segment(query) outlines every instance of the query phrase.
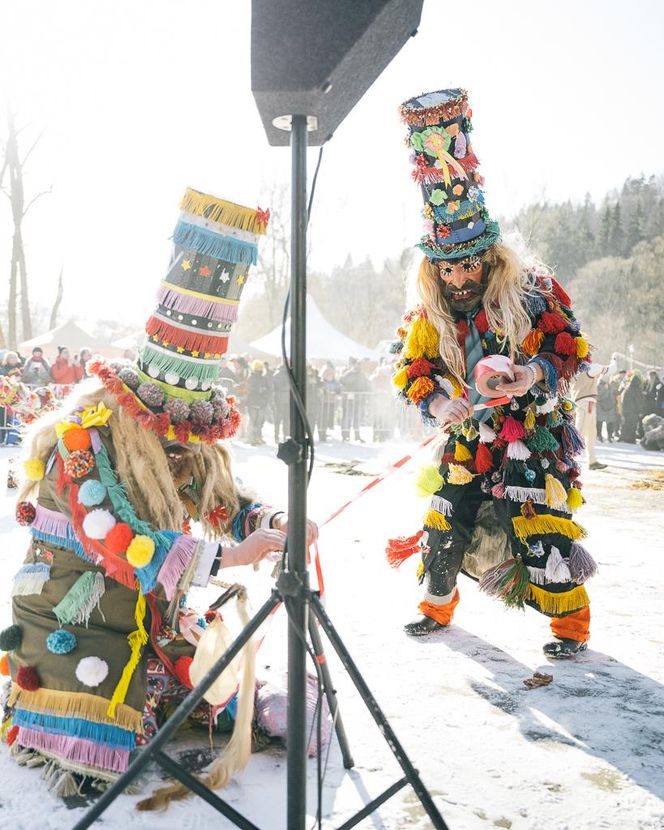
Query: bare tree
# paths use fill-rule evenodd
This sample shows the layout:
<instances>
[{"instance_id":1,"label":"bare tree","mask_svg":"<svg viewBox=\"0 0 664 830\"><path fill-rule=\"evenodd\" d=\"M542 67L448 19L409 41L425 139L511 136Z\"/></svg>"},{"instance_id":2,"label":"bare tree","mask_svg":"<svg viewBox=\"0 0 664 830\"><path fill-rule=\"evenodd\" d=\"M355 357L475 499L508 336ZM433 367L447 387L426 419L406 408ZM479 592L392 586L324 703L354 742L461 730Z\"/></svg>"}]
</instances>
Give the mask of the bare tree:
<instances>
[{"instance_id":1,"label":"bare tree","mask_svg":"<svg viewBox=\"0 0 664 830\"><path fill-rule=\"evenodd\" d=\"M57 316L60 305L63 298L63 268L61 265L58 281L58 285L56 297L53 304L50 317L49 329L54 329L57 325Z\"/></svg>"},{"instance_id":2,"label":"bare tree","mask_svg":"<svg viewBox=\"0 0 664 830\"><path fill-rule=\"evenodd\" d=\"M262 282L269 329L273 328L281 320L283 301L288 286L290 273L290 212L288 208L289 190L285 185L274 182L267 193L266 200L270 206L270 219L268 235L259 247L257 278Z\"/></svg>"},{"instance_id":3,"label":"bare tree","mask_svg":"<svg viewBox=\"0 0 664 830\"><path fill-rule=\"evenodd\" d=\"M28 281L22 233L22 222L29 210L41 196L51 192L51 188L38 193L26 203L24 194L23 171L26 163L41 138L41 133L34 141L21 160L19 152L18 137L21 130L17 130L12 109L7 109L8 135L4 147L4 156L0 186L10 202L14 227L10 273L8 307L8 344L11 349L15 349L18 341L17 332L17 302L20 296L21 329L22 339L30 339L32 335L32 325L29 298ZM4 176L6 172L9 176L9 187L4 187Z\"/></svg>"}]
</instances>

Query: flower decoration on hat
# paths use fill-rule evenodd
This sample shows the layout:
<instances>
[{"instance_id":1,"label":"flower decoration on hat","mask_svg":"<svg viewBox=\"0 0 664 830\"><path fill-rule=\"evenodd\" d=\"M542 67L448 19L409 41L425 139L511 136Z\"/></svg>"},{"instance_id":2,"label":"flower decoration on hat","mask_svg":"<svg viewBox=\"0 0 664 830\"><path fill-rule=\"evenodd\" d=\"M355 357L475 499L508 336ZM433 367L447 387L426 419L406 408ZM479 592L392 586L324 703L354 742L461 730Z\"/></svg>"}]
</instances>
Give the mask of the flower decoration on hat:
<instances>
[{"instance_id":1,"label":"flower decoration on hat","mask_svg":"<svg viewBox=\"0 0 664 830\"><path fill-rule=\"evenodd\" d=\"M458 88L437 91L420 95L405 102L400 109L401 118L408 125L409 131L407 142L414 152L412 159L414 166L412 177L421 186L425 204L424 217L433 221L433 227L425 227L426 233L418 245L429 259L453 259L483 253L500 238L499 226L487 213L482 192L483 180L477 170L479 162L473 150L470 138L472 113L468 104L466 91Z\"/></svg>"}]
</instances>

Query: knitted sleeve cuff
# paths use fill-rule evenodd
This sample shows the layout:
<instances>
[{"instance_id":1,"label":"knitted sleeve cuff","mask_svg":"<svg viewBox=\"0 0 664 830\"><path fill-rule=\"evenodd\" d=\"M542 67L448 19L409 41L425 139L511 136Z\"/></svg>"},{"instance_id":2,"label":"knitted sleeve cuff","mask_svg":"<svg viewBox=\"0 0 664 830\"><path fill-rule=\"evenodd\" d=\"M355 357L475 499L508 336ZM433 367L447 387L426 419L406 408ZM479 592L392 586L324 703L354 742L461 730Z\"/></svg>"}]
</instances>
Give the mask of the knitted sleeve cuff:
<instances>
[{"instance_id":1,"label":"knitted sleeve cuff","mask_svg":"<svg viewBox=\"0 0 664 830\"><path fill-rule=\"evenodd\" d=\"M536 395L544 392L551 395L556 393L558 384L558 374L551 362L540 356L534 356L528 363L528 365L536 365L541 367L543 374L543 379L532 387L531 393Z\"/></svg>"}]
</instances>

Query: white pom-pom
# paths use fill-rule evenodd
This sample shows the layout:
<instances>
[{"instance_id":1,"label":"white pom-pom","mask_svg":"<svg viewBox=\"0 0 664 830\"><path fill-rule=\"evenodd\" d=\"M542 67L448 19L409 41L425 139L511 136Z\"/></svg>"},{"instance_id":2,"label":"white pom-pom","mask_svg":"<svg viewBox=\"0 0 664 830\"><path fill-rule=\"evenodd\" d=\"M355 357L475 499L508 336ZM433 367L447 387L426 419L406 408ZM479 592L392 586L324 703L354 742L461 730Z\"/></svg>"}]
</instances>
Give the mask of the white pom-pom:
<instances>
[{"instance_id":1,"label":"white pom-pom","mask_svg":"<svg viewBox=\"0 0 664 830\"><path fill-rule=\"evenodd\" d=\"M170 385L177 385L180 379L180 377L177 373L173 372L166 372L164 378L166 383Z\"/></svg>"},{"instance_id":2,"label":"white pom-pom","mask_svg":"<svg viewBox=\"0 0 664 830\"><path fill-rule=\"evenodd\" d=\"M116 519L108 510L102 509L95 509L88 513L82 523L83 529L88 538L101 540L105 538L108 533L116 524Z\"/></svg>"},{"instance_id":3,"label":"white pom-pom","mask_svg":"<svg viewBox=\"0 0 664 830\"><path fill-rule=\"evenodd\" d=\"M484 422L480 421L479 426L479 430L480 440L484 443L492 443L496 438L496 433L489 425Z\"/></svg>"},{"instance_id":4,"label":"white pom-pom","mask_svg":"<svg viewBox=\"0 0 664 830\"><path fill-rule=\"evenodd\" d=\"M189 390L195 390L197 386L198 382L196 378L187 378L185 382L185 387Z\"/></svg>"},{"instance_id":5,"label":"white pom-pom","mask_svg":"<svg viewBox=\"0 0 664 830\"><path fill-rule=\"evenodd\" d=\"M89 687L95 687L104 681L108 674L109 670L108 664L100 658L95 656L90 656L81 659L76 668L76 676L81 683Z\"/></svg>"},{"instance_id":6,"label":"white pom-pom","mask_svg":"<svg viewBox=\"0 0 664 830\"><path fill-rule=\"evenodd\" d=\"M526 460L532 455L525 443L520 440L514 440L516 441L509 442L507 448L507 455L510 459L517 460Z\"/></svg>"}]
</instances>

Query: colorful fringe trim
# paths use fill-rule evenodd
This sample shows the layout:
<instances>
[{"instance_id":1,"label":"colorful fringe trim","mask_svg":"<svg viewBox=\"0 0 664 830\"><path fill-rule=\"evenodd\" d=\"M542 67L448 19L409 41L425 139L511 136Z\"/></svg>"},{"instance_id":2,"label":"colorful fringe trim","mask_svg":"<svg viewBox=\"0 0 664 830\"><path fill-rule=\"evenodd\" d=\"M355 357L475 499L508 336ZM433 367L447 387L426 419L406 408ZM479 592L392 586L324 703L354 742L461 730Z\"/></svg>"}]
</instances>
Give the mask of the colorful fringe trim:
<instances>
[{"instance_id":1,"label":"colorful fringe trim","mask_svg":"<svg viewBox=\"0 0 664 830\"><path fill-rule=\"evenodd\" d=\"M196 538L180 534L171 547L157 575L157 579L164 589L165 595L169 601L173 598L180 578L192 560L200 543Z\"/></svg>"},{"instance_id":2,"label":"colorful fringe trim","mask_svg":"<svg viewBox=\"0 0 664 830\"><path fill-rule=\"evenodd\" d=\"M83 624L87 627L89 622L89 618L96 607L100 611L99 604L105 592L105 582L103 574L98 571L86 571L76 581L57 605L52 609L60 625L70 625Z\"/></svg>"},{"instance_id":3,"label":"colorful fringe trim","mask_svg":"<svg viewBox=\"0 0 664 830\"><path fill-rule=\"evenodd\" d=\"M572 612L589 605L589 598L584 586L580 585L569 591L558 593L550 592L531 583L528 586L526 599L535 603L538 609L546 614L558 615Z\"/></svg>"},{"instance_id":4,"label":"colorful fringe trim","mask_svg":"<svg viewBox=\"0 0 664 830\"><path fill-rule=\"evenodd\" d=\"M429 509L425 515L423 524L429 527L442 531L447 531L451 529L451 526L444 515L436 510Z\"/></svg>"},{"instance_id":5,"label":"colorful fringe trim","mask_svg":"<svg viewBox=\"0 0 664 830\"><path fill-rule=\"evenodd\" d=\"M269 218L269 211L264 211L259 208L255 209L244 207L231 202L208 195L190 188L187 188L179 206L181 210L198 216L202 216L212 221L255 233L266 234Z\"/></svg>"},{"instance_id":6,"label":"colorful fringe trim","mask_svg":"<svg viewBox=\"0 0 664 830\"><path fill-rule=\"evenodd\" d=\"M173 241L178 245L188 250L193 250L199 254L212 257L235 264L257 265L257 245L230 237L225 237L206 229L180 221L179 220L173 235Z\"/></svg>"},{"instance_id":7,"label":"colorful fringe trim","mask_svg":"<svg viewBox=\"0 0 664 830\"><path fill-rule=\"evenodd\" d=\"M489 569L482 574L479 584L480 589L489 595L501 599L509 607L523 608L529 585L529 572L521 559L512 558Z\"/></svg>"},{"instance_id":8,"label":"colorful fringe trim","mask_svg":"<svg viewBox=\"0 0 664 830\"><path fill-rule=\"evenodd\" d=\"M405 560L416 553L421 552L420 541L424 534L420 529L415 535L408 537L399 537L389 540L386 549L386 557L389 565L394 568L398 568Z\"/></svg>"},{"instance_id":9,"label":"colorful fringe trim","mask_svg":"<svg viewBox=\"0 0 664 830\"><path fill-rule=\"evenodd\" d=\"M164 349L152 342L146 342L139 351L139 359L144 366L156 367L163 374L174 372L183 380L193 378L199 381L206 381L213 382L218 378L220 368L218 360L211 359L212 355L208 358L195 358L172 352Z\"/></svg>"},{"instance_id":10,"label":"colorful fringe trim","mask_svg":"<svg viewBox=\"0 0 664 830\"><path fill-rule=\"evenodd\" d=\"M103 724L75 717L66 717L16 708L12 717L13 725L39 731L45 731L55 734L76 737L104 744L113 748L134 751L136 743L134 732L111 724Z\"/></svg>"},{"instance_id":11,"label":"colorful fringe trim","mask_svg":"<svg viewBox=\"0 0 664 830\"><path fill-rule=\"evenodd\" d=\"M239 300L229 300L221 298L214 298L203 293L187 290L163 280L157 292L158 303L170 309L188 314L202 317L215 322L233 322L237 319Z\"/></svg>"},{"instance_id":12,"label":"colorful fringe trim","mask_svg":"<svg viewBox=\"0 0 664 830\"><path fill-rule=\"evenodd\" d=\"M64 759L68 761L119 773L123 772L128 768L131 751L114 748L77 737L57 735L30 729L19 727L17 741L20 746L38 751L48 756Z\"/></svg>"},{"instance_id":13,"label":"colorful fringe trim","mask_svg":"<svg viewBox=\"0 0 664 830\"><path fill-rule=\"evenodd\" d=\"M197 351L204 354L208 353L218 359L227 349L229 336L213 336L204 329L197 330L190 327L181 327L168 320L164 320L156 315L152 315L146 323L145 331L149 336L168 343L176 347L180 347L190 352ZM152 383L154 379L148 377Z\"/></svg>"},{"instance_id":14,"label":"colorful fringe trim","mask_svg":"<svg viewBox=\"0 0 664 830\"><path fill-rule=\"evenodd\" d=\"M143 735L143 713L125 704L116 705L114 716L110 718L107 713L110 701L102 697L86 693L75 693L44 688L31 692L21 689L16 683L12 683L7 705L11 707L17 704L19 708L38 713L47 713L64 717L75 717L98 723L114 725Z\"/></svg>"},{"instance_id":15,"label":"colorful fringe trim","mask_svg":"<svg viewBox=\"0 0 664 830\"><path fill-rule=\"evenodd\" d=\"M539 515L534 518L514 517L512 521L515 533L521 542L525 543L528 537L535 535L554 534L559 534L575 540L586 536L586 530L571 519L549 515Z\"/></svg>"},{"instance_id":16,"label":"colorful fringe trim","mask_svg":"<svg viewBox=\"0 0 664 830\"><path fill-rule=\"evenodd\" d=\"M11 596L24 596L28 595L41 594L44 584L49 580L50 574L50 565L46 563L35 563L22 566L14 578L12 587Z\"/></svg>"}]
</instances>

